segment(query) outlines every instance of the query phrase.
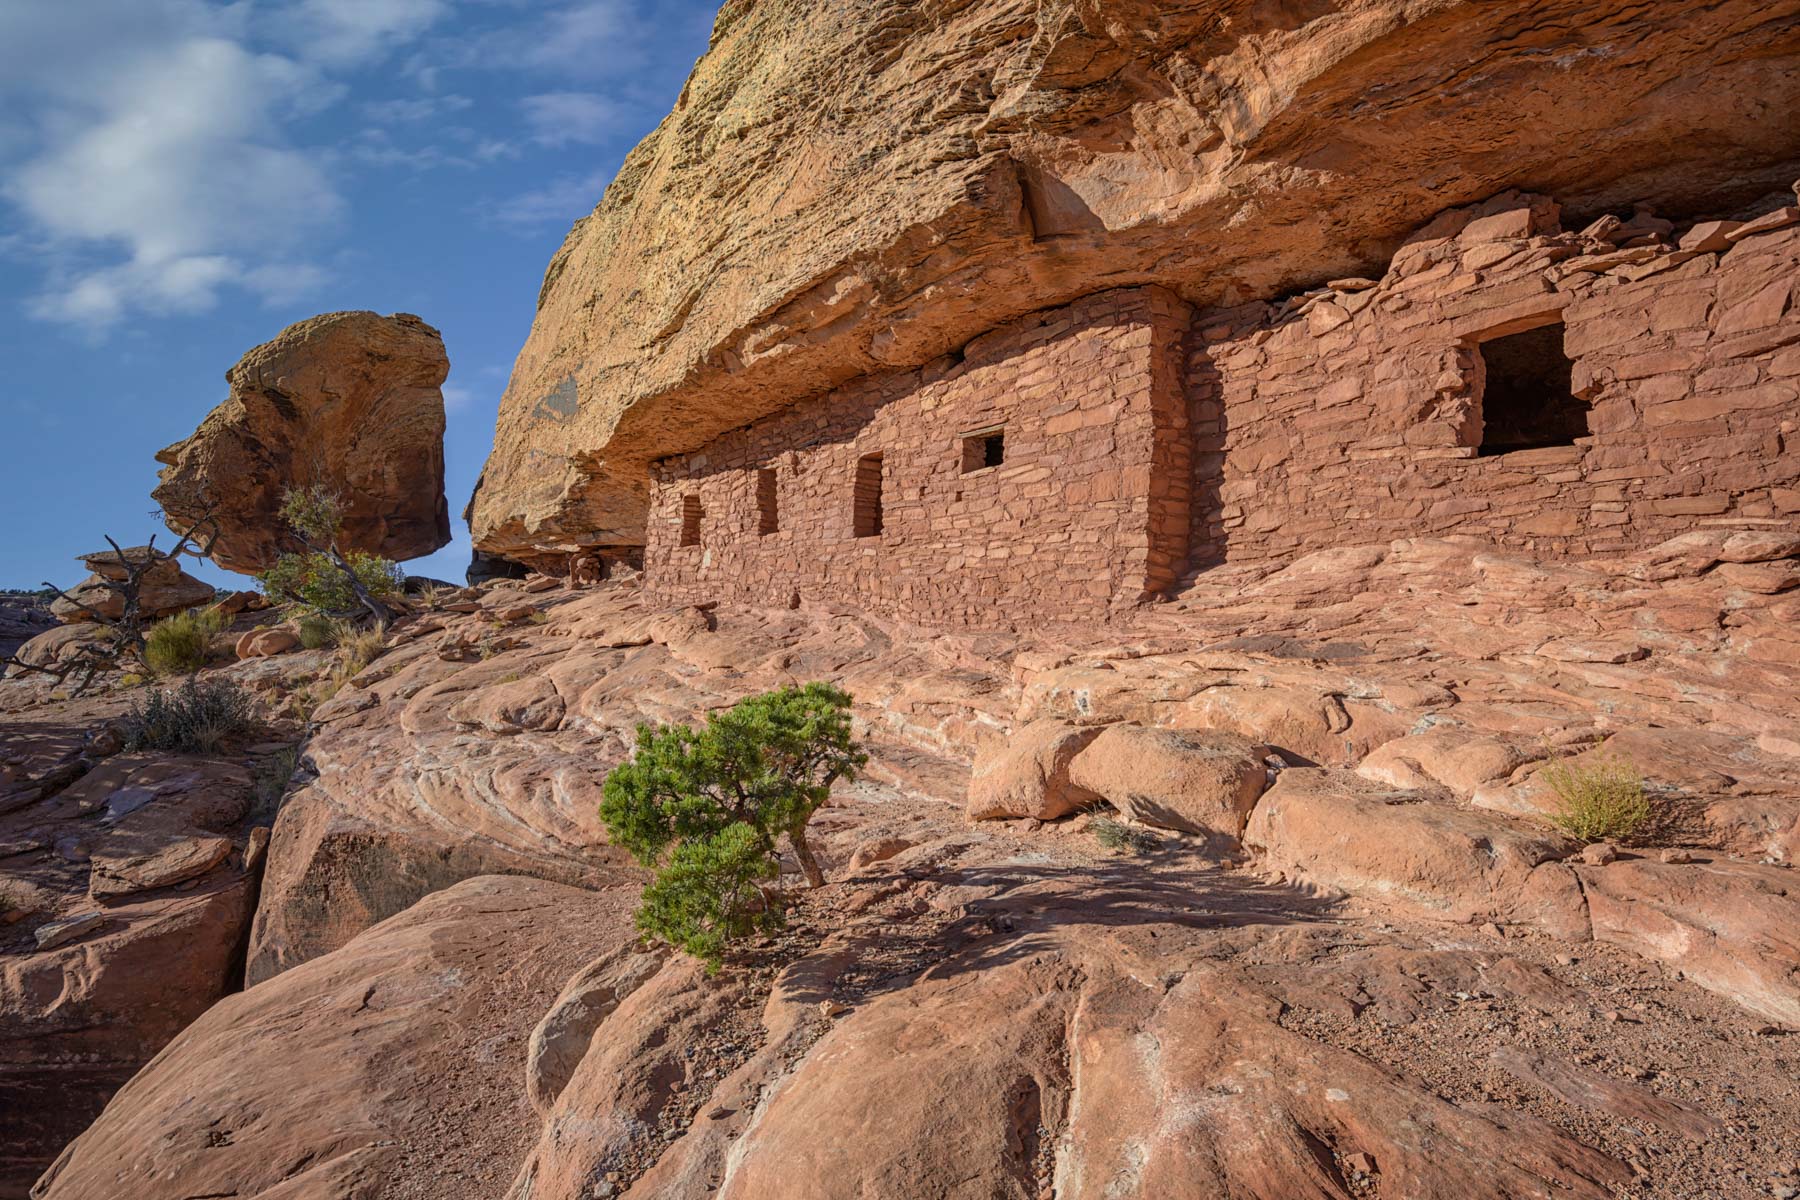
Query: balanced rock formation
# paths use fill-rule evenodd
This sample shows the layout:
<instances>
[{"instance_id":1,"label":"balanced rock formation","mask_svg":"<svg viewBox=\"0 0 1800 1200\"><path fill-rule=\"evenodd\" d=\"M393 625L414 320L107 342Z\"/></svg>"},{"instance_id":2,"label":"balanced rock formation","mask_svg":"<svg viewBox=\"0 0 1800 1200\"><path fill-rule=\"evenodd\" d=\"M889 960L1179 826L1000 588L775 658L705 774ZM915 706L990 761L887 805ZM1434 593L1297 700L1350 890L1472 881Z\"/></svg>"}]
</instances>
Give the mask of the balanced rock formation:
<instances>
[{"instance_id":1,"label":"balanced rock formation","mask_svg":"<svg viewBox=\"0 0 1800 1200\"><path fill-rule=\"evenodd\" d=\"M675 111L634 151L592 215L578 222L547 269L535 322L502 404L496 443L471 510L479 549L529 562L589 545L643 544L647 464L859 376L918 368L1004 323L1102 289L1160 283L1199 308L1258 299L1380 270L1406 235L1440 212L1522 184L1557 197L1572 213L1594 215L1653 198L1667 215L1722 215L1793 180L1794 124L1782 117L1800 97L1800 4L1731 0L1696 8L1565 0L1527 6L1465 2L1269 4L1230 0L1171 8L1138 0L895 6L768 0L728 3Z\"/></svg>"},{"instance_id":2,"label":"balanced rock formation","mask_svg":"<svg viewBox=\"0 0 1800 1200\"><path fill-rule=\"evenodd\" d=\"M402 561L430 553L450 541L448 507L443 492L443 383L450 369L440 333L413 315L344 312L320 315L287 328L273 340L250 351L226 375L231 392L188 439L162 450L156 457L165 466L154 494L172 528L183 531L210 514L219 530L211 558L225 569L253 574L271 565L285 543L278 511L286 488L323 485L337 494L344 507L343 546Z\"/></svg>"},{"instance_id":3,"label":"balanced rock formation","mask_svg":"<svg viewBox=\"0 0 1800 1200\"><path fill-rule=\"evenodd\" d=\"M83 555L80 559L93 574L51 604L51 612L66 625L118 619L124 614L125 597L106 583L125 581L131 565L141 564L147 557L155 560L139 578L139 615L148 618L167 617L213 600L214 587L182 570L179 560L147 546L110 550Z\"/></svg>"}]
</instances>

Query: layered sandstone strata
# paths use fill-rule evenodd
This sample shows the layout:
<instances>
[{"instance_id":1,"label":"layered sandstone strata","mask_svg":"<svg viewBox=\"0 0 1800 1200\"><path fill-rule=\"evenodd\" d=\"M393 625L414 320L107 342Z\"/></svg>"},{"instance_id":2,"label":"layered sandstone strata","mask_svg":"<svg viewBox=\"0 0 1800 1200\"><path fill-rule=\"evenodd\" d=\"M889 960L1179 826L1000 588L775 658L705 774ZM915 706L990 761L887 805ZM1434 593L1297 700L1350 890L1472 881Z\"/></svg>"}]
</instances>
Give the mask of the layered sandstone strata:
<instances>
[{"instance_id":1,"label":"layered sandstone strata","mask_svg":"<svg viewBox=\"0 0 1800 1200\"><path fill-rule=\"evenodd\" d=\"M1110 288L1157 282L1202 309L1271 297L1341 277L1378 273L1404 237L1437 213L1522 184L1558 197L1581 220L1652 198L1671 217L1720 214L1786 187L1793 177L1800 4L1732 0L1698 9L1571 0L1528 6L1442 1L1274 5L1228 0L1174 9L1137 0L894 6L768 0L729 4L676 110L632 155L594 213L578 223L548 268L536 320L503 403L494 451L472 509L476 545L506 557L547 560L587 545L642 544L648 462L863 376L916 368L1013 319Z\"/></svg>"},{"instance_id":2,"label":"layered sandstone strata","mask_svg":"<svg viewBox=\"0 0 1800 1200\"><path fill-rule=\"evenodd\" d=\"M183 532L207 516L218 531L211 558L224 569L249 573L270 567L285 545L280 505L287 488L321 486L337 495L344 509L342 546L402 561L428 554L450 541L448 510L443 491L443 383L450 368L440 333L413 315L344 312L320 315L286 328L273 340L250 351L226 375L231 392L188 439L159 451L160 483L153 493L172 529Z\"/></svg>"}]
</instances>

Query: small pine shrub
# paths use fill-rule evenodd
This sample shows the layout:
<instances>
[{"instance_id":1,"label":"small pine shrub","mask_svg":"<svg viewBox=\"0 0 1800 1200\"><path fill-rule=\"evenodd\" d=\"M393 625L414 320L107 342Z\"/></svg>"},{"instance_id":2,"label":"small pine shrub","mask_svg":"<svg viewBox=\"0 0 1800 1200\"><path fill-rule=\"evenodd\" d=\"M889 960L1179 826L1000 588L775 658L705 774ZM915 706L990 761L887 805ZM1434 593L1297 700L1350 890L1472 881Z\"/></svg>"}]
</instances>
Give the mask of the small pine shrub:
<instances>
[{"instance_id":1,"label":"small pine shrub","mask_svg":"<svg viewBox=\"0 0 1800 1200\"><path fill-rule=\"evenodd\" d=\"M308 613L300 617L297 623L297 634L304 648L310 650L322 649L335 644L336 630L336 622L326 616L316 613Z\"/></svg>"},{"instance_id":2,"label":"small pine shrub","mask_svg":"<svg viewBox=\"0 0 1800 1200\"><path fill-rule=\"evenodd\" d=\"M146 636L144 657L146 665L158 676L195 672L205 666L211 641L227 627L230 618L215 609L195 609L168 618L154 625Z\"/></svg>"},{"instance_id":3,"label":"small pine shrub","mask_svg":"<svg viewBox=\"0 0 1800 1200\"><path fill-rule=\"evenodd\" d=\"M1154 835L1110 817L1097 817L1092 821L1091 828L1100 844L1107 849L1118 853L1143 854L1156 849L1160 842Z\"/></svg>"},{"instance_id":4,"label":"small pine shrub","mask_svg":"<svg viewBox=\"0 0 1800 1200\"><path fill-rule=\"evenodd\" d=\"M192 675L177 689L157 689L141 702L134 700L124 719L124 749L208 754L217 752L229 739L253 729L256 719L255 702L243 688L228 680L203 681Z\"/></svg>"},{"instance_id":5,"label":"small pine shrub","mask_svg":"<svg viewBox=\"0 0 1800 1200\"><path fill-rule=\"evenodd\" d=\"M785 915L778 899L765 896L761 883L779 878L778 840L785 835L814 887L824 880L805 837L805 826L839 780L851 781L868 759L851 736L850 697L832 685L813 683L748 698L726 711L709 714L704 728L639 726L635 758L614 769L605 782L600 813L612 841L657 873L643 894L636 918L639 929L697 956L714 972L731 943L756 931L780 929Z\"/></svg>"},{"instance_id":6,"label":"small pine shrub","mask_svg":"<svg viewBox=\"0 0 1800 1200\"><path fill-rule=\"evenodd\" d=\"M1574 838L1587 842L1627 839L1648 824L1653 814L1641 773L1626 760L1599 755L1585 765L1553 760L1541 771L1544 780L1558 796L1558 806L1550 815L1551 822Z\"/></svg>"}]
</instances>

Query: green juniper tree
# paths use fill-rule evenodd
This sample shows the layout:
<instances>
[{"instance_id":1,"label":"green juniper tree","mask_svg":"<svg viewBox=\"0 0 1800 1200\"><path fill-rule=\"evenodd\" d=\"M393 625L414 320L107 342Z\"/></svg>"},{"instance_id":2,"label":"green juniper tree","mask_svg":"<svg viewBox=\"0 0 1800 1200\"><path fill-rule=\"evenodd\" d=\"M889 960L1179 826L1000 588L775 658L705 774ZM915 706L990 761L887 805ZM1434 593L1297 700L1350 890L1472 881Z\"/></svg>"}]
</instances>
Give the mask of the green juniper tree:
<instances>
[{"instance_id":1,"label":"green juniper tree","mask_svg":"<svg viewBox=\"0 0 1800 1200\"><path fill-rule=\"evenodd\" d=\"M784 917L779 899L766 896L761 884L779 876L778 841L786 835L811 888L824 885L824 876L806 838L805 827L838 780L851 780L868 759L851 736L850 696L832 685L812 682L749 698L728 710L709 715L704 728L639 726L635 758L617 767L606 780L600 812L613 840L658 874L645 891L637 915L638 928L698 956L716 971L728 944L759 929L779 929Z\"/></svg>"},{"instance_id":2,"label":"green juniper tree","mask_svg":"<svg viewBox=\"0 0 1800 1200\"><path fill-rule=\"evenodd\" d=\"M387 626L395 615L386 600L403 592L405 574L390 560L355 550L341 550L342 507L337 495L318 485L302 489L292 488L284 492L280 515L293 536L304 548L304 553L284 553L258 578L267 594L331 616L343 616L360 611L372 618L377 625Z\"/></svg>"}]
</instances>

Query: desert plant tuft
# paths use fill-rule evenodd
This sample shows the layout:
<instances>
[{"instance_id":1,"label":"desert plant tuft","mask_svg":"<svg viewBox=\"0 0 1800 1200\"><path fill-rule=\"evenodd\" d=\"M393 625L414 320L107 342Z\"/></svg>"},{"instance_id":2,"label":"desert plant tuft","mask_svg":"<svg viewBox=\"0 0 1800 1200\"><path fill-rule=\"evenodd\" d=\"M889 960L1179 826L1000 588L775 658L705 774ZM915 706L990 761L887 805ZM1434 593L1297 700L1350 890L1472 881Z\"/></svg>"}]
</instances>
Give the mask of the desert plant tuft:
<instances>
[{"instance_id":1,"label":"desert plant tuft","mask_svg":"<svg viewBox=\"0 0 1800 1200\"><path fill-rule=\"evenodd\" d=\"M716 971L729 944L756 931L781 928L784 916L780 900L764 893L763 881L779 878L778 840L785 834L811 887L821 886L825 879L805 837L805 826L839 780L852 780L868 759L851 736L850 697L835 686L813 682L746 699L727 711L711 714L703 728L639 726L636 757L616 768L606 780L600 813L613 840L658 874L645 891L636 917L639 928L695 955Z\"/></svg>"},{"instance_id":2,"label":"desert plant tuft","mask_svg":"<svg viewBox=\"0 0 1800 1200\"><path fill-rule=\"evenodd\" d=\"M124 745L127 750L153 750L187 753L215 753L228 739L254 728L256 717L255 703L248 692L229 680L203 681L192 675L177 689L153 690L141 703L134 700L124 719Z\"/></svg>"},{"instance_id":3,"label":"desert plant tuft","mask_svg":"<svg viewBox=\"0 0 1800 1200\"><path fill-rule=\"evenodd\" d=\"M1558 806L1549 816L1553 824L1572 836L1583 841L1623 840L1642 829L1654 815L1641 773L1627 760L1601 755L1586 763L1552 761L1542 770L1542 777L1558 797Z\"/></svg>"},{"instance_id":4,"label":"desert plant tuft","mask_svg":"<svg viewBox=\"0 0 1800 1200\"><path fill-rule=\"evenodd\" d=\"M278 811L287 788L297 770L299 758L299 746L287 747L274 753L260 763L254 777L255 802L252 809L251 819L258 824L270 823Z\"/></svg>"},{"instance_id":5,"label":"desert plant tuft","mask_svg":"<svg viewBox=\"0 0 1800 1200\"><path fill-rule=\"evenodd\" d=\"M1095 817L1091 826L1097 840L1103 847L1118 853L1143 854L1155 849L1161 844L1156 836L1110 817Z\"/></svg>"},{"instance_id":6,"label":"desert plant tuft","mask_svg":"<svg viewBox=\"0 0 1800 1200\"><path fill-rule=\"evenodd\" d=\"M195 672L205 666L211 641L227 627L230 618L216 609L207 608L192 610L172 616L154 625L147 634L144 656L145 663L157 674L163 676Z\"/></svg>"},{"instance_id":7,"label":"desert plant tuft","mask_svg":"<svg viewBox=\"0 0 1800 1200\"><path fill-rule=\"evenodd\" d=\"M331 618L319 613L305 613L297 620L297 634L303 648L310 650L322 649L335 644L336 622Z\"/></svg>"}]
</instances>

